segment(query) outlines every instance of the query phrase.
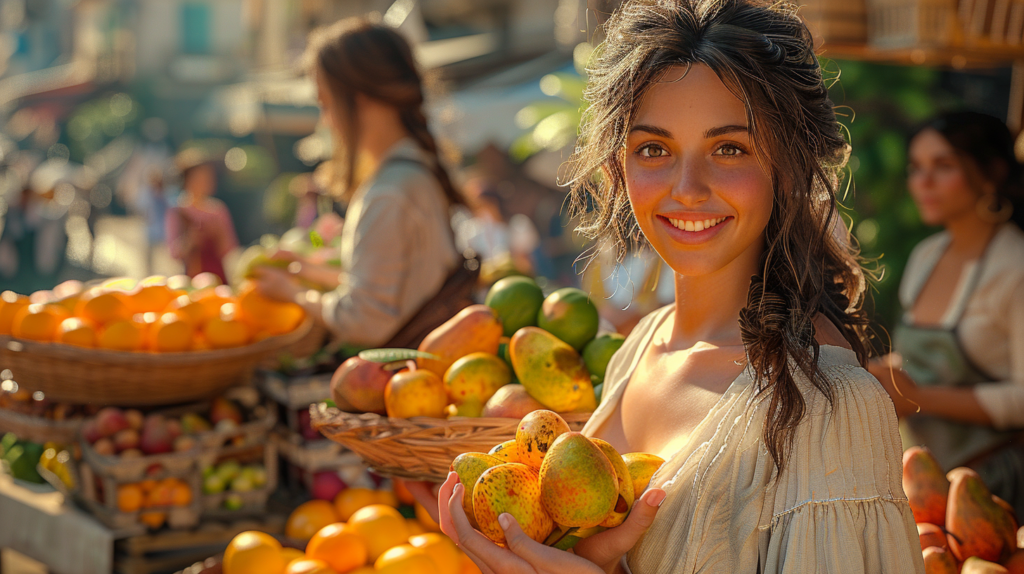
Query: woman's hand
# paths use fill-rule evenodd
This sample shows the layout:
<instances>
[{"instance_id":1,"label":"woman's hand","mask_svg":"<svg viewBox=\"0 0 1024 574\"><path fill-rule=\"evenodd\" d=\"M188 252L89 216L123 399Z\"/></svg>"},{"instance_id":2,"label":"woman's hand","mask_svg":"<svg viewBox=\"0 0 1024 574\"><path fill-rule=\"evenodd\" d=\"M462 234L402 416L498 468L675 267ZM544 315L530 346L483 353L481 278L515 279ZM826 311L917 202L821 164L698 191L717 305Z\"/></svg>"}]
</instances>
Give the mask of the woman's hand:
<instances>
[{"instance_id":1,"label":"woman's hand","mask_svg":"<svg viewBox=\"0 0 1024 574\"><path fill-rule=\"evenodd\" d=\"M919 389L915 383L904 370L900 369L895 361L889 355L870 361L867 369L882 385L893 401L897 416L901 418L919 412Z\"/></svg>"},{"instance_id":2,"label":"woman's hand","mask_svg":"<svg viewBox=\"0 0 1024 574\"><path fill-rule=\"evenodd\" d=\"M287 263L298 262L302 263L305 262L302 256L292 251L281 249L277 249L268 256L271 261L282 261Z\"/></svg>"},{"instance_id":3,"label":"woman's hand","mask_svg":"<svg viewBox=\"0 0 1024 574\"><path fill-rule=\"evenodd\" d=\"M432 482L404 480L404 484L414 498L428 513L436 524L439 518L438 507L438 494L441 484Z\"/></svg>"},{"instance_id":4,"label":"woman's hand","mask_svg":"<svg viewBox=\"0 0 1024 574\"><path fill-rule=\"evenodd\" d=\"M253 277L256 289L259 293L271 299L288 302L296 302L297 295L303 290L296 279L285 270L266 266L260 266L253 269Z\"/></svg>"},{"instance_id":5,"label":"woman's hand","mask_svg":"<svg viewBox=\"0 0 1024 574\"><path fill-rule=\"evenodd\" d=\"M487 574L598 574L615 572L623 555L636 543L653 521L658 506L665 496L663 489L649 490L635 506L623 525L593 536L577 544L578 555L546 546L529 538L510 514L504 513L499 518L499 523L505 535L507 548L502 548L472 528L464 512L462 502L466 489L459 483L457 474L451 472L439 492L439 523L443 531Z\"/></svg>"}]
</instances>

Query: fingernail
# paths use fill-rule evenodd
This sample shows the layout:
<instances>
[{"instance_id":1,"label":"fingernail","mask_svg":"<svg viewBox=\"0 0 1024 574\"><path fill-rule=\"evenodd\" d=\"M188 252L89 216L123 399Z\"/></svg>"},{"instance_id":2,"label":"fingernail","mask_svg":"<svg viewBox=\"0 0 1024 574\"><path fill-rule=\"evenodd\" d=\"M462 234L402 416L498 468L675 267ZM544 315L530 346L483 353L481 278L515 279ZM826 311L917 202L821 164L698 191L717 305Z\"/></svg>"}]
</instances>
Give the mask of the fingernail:
<instances>
[{"instance_id":1,"label":"fingernail","mask_svg":"<svg viewBox=\"0 0 1024 574\"><path fill-rule=\"evenodd\" d=\"M503 530L507 530L511 524L511 518L509 514L503 513L498 517L498 521Z\"/></svg>"},{"instance_id":2,"label":"fingernail","mask_svg":"<svg viewBox=\"0 0 1024 574\"><path fill-rule=\"evenodd\" d=\"M660 490L652 493L647 499L647 505L654 507L660 507L666 497L666 493Z\"/></svg>"},{"instance_id":3,"label":"fingernail","mask_svg":"<svg viewBox=\"0 0 1024 574\"><path fill-rule=\"evenodd\" d=\"M457 480L457 478L458 476L456 472L452 471L450 471L447 477L447 479L451 479L453 475L455 475Z\"/></svg>"}]
</instances>

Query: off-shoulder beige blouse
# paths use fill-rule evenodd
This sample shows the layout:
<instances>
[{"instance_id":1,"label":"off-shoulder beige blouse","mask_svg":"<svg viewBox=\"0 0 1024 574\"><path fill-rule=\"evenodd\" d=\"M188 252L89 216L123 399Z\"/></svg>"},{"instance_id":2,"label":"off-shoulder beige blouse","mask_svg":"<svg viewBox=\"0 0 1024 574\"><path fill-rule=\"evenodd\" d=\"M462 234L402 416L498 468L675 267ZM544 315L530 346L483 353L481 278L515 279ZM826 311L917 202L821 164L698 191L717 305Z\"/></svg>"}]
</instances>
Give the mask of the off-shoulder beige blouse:
<instances>
[{"instance_id":1,"label":"off-shoulder beige blouse","mask_svg":"<svg viewBox=\"0 0 1024 574\"><path fill-rule=\"evenodd\" d=\"M651 484L666 489L667 495L651 528L625 559L632 574L774 573L924 573L916 525L902 488L901 444L893 405L878 381L858 365L855 353L845 348L822 345L818 364L835 384L834 408L801 376L806 413L797 430L787 467L779 476L761 438L766 405L753 395L753 383L746 370L734 381L681 448L652 478ZM582 432L596 435L614 410L627 384L644 384L629 379L658 325L671 313L671 305L648 315L634 330L609 365L602 402Z\"/></svg>"}]
</instances>

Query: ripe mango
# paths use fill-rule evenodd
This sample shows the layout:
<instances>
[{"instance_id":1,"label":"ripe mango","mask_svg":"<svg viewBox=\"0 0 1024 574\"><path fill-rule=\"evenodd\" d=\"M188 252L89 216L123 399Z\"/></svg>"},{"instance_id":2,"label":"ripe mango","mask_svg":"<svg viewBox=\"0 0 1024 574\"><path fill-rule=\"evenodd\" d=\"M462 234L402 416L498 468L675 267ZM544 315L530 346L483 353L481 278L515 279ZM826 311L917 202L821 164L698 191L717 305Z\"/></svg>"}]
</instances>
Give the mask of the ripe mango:
<instances>
[{"instance_id":1,"label":"ripe mango","mask_svg":"<svg viewBox=\"0 0 1024 574\"><path fill-rule=\"evenodd\" d=\"M525 464L536 470L540 469L546 454L559 435L570 432L570 430L566 422L556 413L545 410L538 410L527 415L521 420L516 433L517 450L521 464Z\"/></svg>"},{"instance_id":2,"label":"ripe mango","mask_svg":"<svg viewBox=\"0 0 1024 574\"><path fill-rule=\"evenodd\" d=\"M362 412L386 413L384 398L384 392L392 373L383 368L383 364L367 361L358 357L350 357L333 374L330 386L332 397L338 405L347 404Z\"/></svg>"},{"instance_id":3,"label":"ripe mango","mask_svg":"<svg viewBox=\"0 0 1024 574\"><path fill-rule=\"evenodd\" d=\"M952 554L943 548L939 547L927 547L923 552L924 561L926 574L957 574L958 572L956 561Z\"/></svg>"},{"instance_id":4,"label":"ripe mango","mask_svg":"<svg viewBox=\"0 0 1024 574\"><path fill-rule=\"evenodd\" d=\"M581 382L581 397L579 402L577 405L571 412L576 413L592 413L597 409L598 401L594 387L590 381Z\"/></svg>"},{"instance_id":5,"label":"ripe mango","mask_svg":"<svg viewBox=\"0 0 1024 574\"><path fill-rule=\"evenodd\" d=\"M477 525L482 533L496 543L505 545L504 533L497 519L503 513L509 513L515 518L522 529L531 539L540 542L546 539L555 526L541 503L539 478L536 471L525 465L517 463L509 463L489 468L479 477L473 490L473 506Z\"/></svg>"},{"instance_id":6,"label":"ripe mango","mask_svg":"<svg viewBox=\"0 0 1024 574\"><path fill-rule=\"evenodd\" d=\"M941 466L928 449L924 447L911 447L905 451L903 458L903 487L908 499L916 522L934 524L941 527L945 526L945 521L950 479L943 475Z\"/></svg>"},{"instance_id":7,"label":"ripe mango","mask_svg":"<svg viewBox=\"0 0 1024 574\"><path fill-rule=\"evenodd\" d=\"M992 499L992 495L975 471L965 470L957 473L950 486L946 520L946 529L949 534L949 547L958 559L966 561L969 557L978 557L984 560L998 562L1009 557L1015 546L1015 534L1012 528L1012 519L1008 512Z\"/></svg>"},{"instance_id":8,"label":"ripe mango","mask_svg":"<svg viewBox=\"0 0 1024 574\"><path fill-rule=\"evenodd\" d=\"M495 355L478 352L461 357L452 364L445 373L443 380L450 402L456 406L469 405L474 406L477 417L481 415L484 404L500 389L511 382L511 371L504 361Z\"/></svg>"},{"instance_id":9,"label":"ripe mango","mask_svg":"<svg viewBox=\"0 0 1024 574\"><path fill-rule=\"evenodd\" d=\"M550 410L561 412L569 412L576 408L583 398L583 393L588 389L593 394L590 377L578 353L570 346L551 334L537 327L526 327L516 332L510 341L510 354L516 375L529 394Z\"/></svg>"},{"instance_id":10,"label":"ripe mango","mask_svg":"<svg viewBox=\"0 0 1024 574\"><path fill-rule=\"evenodd\" d=\"M612 528L621 524L625 519L633 505L635 499L634 486L623 458L613 446L604 440L596 438L590 438L591 442L598 446L608 459L614 469L618 484L619 494L613 512L599 525L608 528Z\"/></svg>"},{"instance_id":11,"label":"ripe mango","mask_svg":"<svg viewBox=\"0 0 1024 574\"><path fill-rule=\"evenodd\" d=\"M934 546L948 549L948 544L947 537L944 531L936 525L927 523L917 523L917 528L922 551L930 547Z\"/></svg>"},{"instance_id":12,"label":"ripe mango","mask_svg":"<svg viewBox=\"0 0 1024 574\"><path fill-rule=\"evenodd\" d=\"M546 409L543 405L531 396L521 384L509 384L498 389L486 403L483 409L482 416L487 417L497 417L521 419L531 412Z\"/></svg>"},{"instance_id":13,"label":"ripe mango","mask_svg":"<svg viewBox=\"0 0 1024 574\"><path fill-rule=\"evenodd\" d=\"M1013 553L1009 559L1003 562L1003 566L1008 570L1009 574L1024 574L1024 549L1019 548L1013 552Z\"/></svg>"},{"instance_id":14,"label":"ripe mango","mask_svg":"<svg viewBox=\"0 0 1024 574\"><path fill-rule=\"evenodd\" d=\"M519 459L517 440L513 439L499 444L492 448L488 454L496 457L506 463L515 462L521 462Z\"/></svg>"},{"instance_id":15,"label":"ripe mango","mask_svg":"<svg viewBox=\"0 0 1024 574\"><path fill-rule=\"evenodd\" d=\"M473 492L477 481L485 470L503 464L503 460L487 454L479 453L464 453L456 457L451 464L450 470L458 474L460 483L464 486L466 494L463 500L463 508L472 525L477 527L473 505Z\"/></svg>"},{"instance_id":16,"label":"ripe mango","mask_svg":"<svg viewBox=\"0 0 1024 574\"><path fill-rule=\"evenodd\" d=\"M415 371L403 371L392 376L385 388L384 399L387 415L393 418L408 418L418 416L423 416L440 418L444 417L447 404L447 395L443 383L439 377L431 371L419 369Z\"/></svg>"},{"instance_id":17,"label":"ripe mango","mask_svg":"<svg viewBox=\"0 0 1024 574\"><path fill-rule=\"evenodd\" d=\"M625 463L634 487L634 498L639 499L647 488L651 479L654 474L665 462L662 458L652 454L644 453L628 453L622 456Z\"/></svg>"},{"instance_id":18,"label":"ripe mango","mask_svg":"<svg viewBox=\"0 0 1024 574\"><path fill-rule=\"evenodd\" d=\"M563 434L557 438L545 458L540 470L541 499L549 515L559 526L586 528L601 525L615 509L619 494L619 484L613 466L601 449L581 433L570 432Z\"/></svg>"},{"instance_id":19,"label":"ripe mango","mask_svg":"<svg viewBox=\"0 0 1024 574\"><path fill-rule=\"evenodd\" d=\"M966 559L963 563L961 570L961 574L1008 574L1008 570L1000 564L985 560L975 556Z\"/></svg>"},{"instance_id":20,"label":"ripe mango","mask_svg":"<svg viewBox=\"0 0 1024 574\"><path fill-rule=\"evenodd\" d=\"M484 305L470 305L426 336L417 350L439 356L439 360L417 358L418 367L434 372L438 377L443 377L448 368L459 358L475 352L483 352L496 355L503 330L501 323L493 309Z\"/></svg>"}]
</instances>

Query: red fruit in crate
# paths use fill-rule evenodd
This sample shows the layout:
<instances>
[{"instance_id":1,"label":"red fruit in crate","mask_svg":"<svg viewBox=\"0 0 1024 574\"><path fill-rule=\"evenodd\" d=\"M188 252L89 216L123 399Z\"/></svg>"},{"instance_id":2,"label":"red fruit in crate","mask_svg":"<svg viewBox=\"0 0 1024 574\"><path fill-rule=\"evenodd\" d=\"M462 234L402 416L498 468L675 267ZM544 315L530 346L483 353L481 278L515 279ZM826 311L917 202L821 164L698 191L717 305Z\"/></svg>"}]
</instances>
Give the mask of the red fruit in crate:
<instances>
[{"instance_id":1,"label":"red fruit in crate","mask_svg":"<svg viewBox=\"0 0 1024 574\"><path fill-rule=\"evenodd\" d=\"M1003 566L1008 570L1009 574L1024 574L1024 549L1016 549L1008 560L1003 563Z\"/></svg>"},{"instance_id":2,"label":"red fruit in crate","mask_svg":"<svg viewBox=\"0 0 1024 574\"><path fill-rule=\"evenodd\" d=\"M922 551L929 547L934 546L944 548L948 548L948 544L946 535L941 528L933 524L923 523L918 523L917 526Z\"/></svg>"},{"instance_id":3,"label":"red fruit in crate","mask_svg":"<svg viewBox=\"0 0 1024 574\"><path fill-rule=\"evenodd\" d=\"M181 422L177 419L170 418L166 420L167 429L172 438L172 440L177 438L182 435L182 427Z\"/></svg>"},{"instance_id":4,"label":"red fruit in crate","mask_svg":"<svg viewBox=\"0 0 1024 574\"><path fill-rule=\"evenodd\" d=\"M140 449L146 454L156 454L172 452L173 448L173 438L168 428L164 417L160 415L152 415L146 419L140 441Z\"/></svg>"},{"instance_id":5,"label":"red fruit in crate","mask_svg":"<svg viewBox=\"0 0 1024 574\"><path fill-rule=\"evenodd\" d=\"M128 420L120 409L113 407L107 407L100 410L96 416L96 431L102 437L110 437L122 430L128 429L131 426Z\"/></svg>"},{"instance_id":6,"label":"red fruit in crate","mask_svg":"<svg viewBox=\"0 0 1024 574\"><path fill-rule=\"evenodd\" d=\"M978 557L988 561L997 562L1008 557L1014 549L1015 542L1011 516L1007 511L993 500L990 492L975 471L963 471L954 476L950 487L946 526L949 537L950 548L956 557L965 561L971 557Z\"/></svg>"},{"instance_id":7,"label":"red fruit in crate","mask_svg":"<svg viewBox=\"0 0 1024 574\"><path fill-rule=\"evenodd\" d=\"M333 501L338 494L347 487L347 486L335 472L329 471L322 471L314 474L311 489L311 495L316 499L328 501Z\"/></svg>"},{"instance_id":8,"label":"red fruit in crate","mask_svg":"<svg viewBox=\"0 0 1024 574\"><path fill-rule=\"evenodd\" d=\"M1002 566L994 562L984 560L975 556L964 561L960 571L963 574L1007 574L1008 570Z\"/></svg>"},{"instance_id":9,"label":"red fruit in crate","mask_svg":"<svg viewBox=\"0 0 1024 574\"><path fill-rule=\"evenodd\" d=\"M941 527L945 526L949 481L943 473L940 465L928 449L923 447L912 447L905 452L903 458L903 487L908 499L916 522L933 524Z\"/></svg>"},{"instance_id":10,"label":"red fruit in crate","mask_svg":"<svg viewBox=\"0 0 1024 574\"><path fill-rule=\"evenodd\" d=\"M943 548L937 547L928 547L923 552L925 571L926 574L958 574L958 569L956 561L952 554Z\"/></svg>"},{"instance_id":11,"label":"red fruit in crate","mask_svg":"<svg viewBox=\"0 0 1024 574\"><path fill-rule=\"evenodd\" d=\"M99 434L98 427L94 418L86 421L82 427L82 433L83 437L88 443L92 444L104 437Z\"/></svg>"},{"instance_id":12,"label":"red fruit in crate","mask_svg":"<svg viewBox=\"0 0 1024 574\"><path fill-rule=\"evenodd\" d=\"M105 456L113 456L116 452L116 448L112 440L108 438L101 438L92 445L96 453Z\"/></svg>"},{"instance_id":13,"label":"red fruit in crate","mask_svg":"<svg viewBox=\"0 0 1024 574\"><path fill-rule=\"evenodd\" d=\"M113 437L113 442L115 447L118 452L121 452L125 450L138 448L140 441L140 435L134 428L127 428L116 433Z\"/></svg>"},{"instance_id":14,"label":"red fruit in crate","mask_svg":"<svg viewBox=\"0 0 1024 574\"><path fill-rule=\"evenodd\" d=\"M133 409L129 409L123 412L130 426L130 428L141 431L144 423L144 416L140 411Z\"/></svg>"},{"instance_id":15,"label":"red fruit in crate","mask_svg":"<svg viewBox=\"0 0 1024 574\"><path fill-rule=\"evenodd\" d=\"M224 420L228 420L232 421L237 425L243 424L243 417L241 412L237 405L231 401L223 397L219 397L212 402L209 414L209 418L214 427Z\"/></svg>"},{"instance_id":16,"label":"red fruit in crate","mask_svg":"<svg viewBox=\"0 0 1024 574\"><path fill-rule=\"evenodd\" d=\"M303 409L298 412L298 421L300 433L304 439L310 441L322 439L323 437L320 432L311 427L311 416L308 409Z\"/></svg>"},{"instance_id":17,"label":"red fruit in crate","mask_svg":"<svg viewBox=\"0 0 1024 574\"><path fill-rule=\"evenodd\" d=\"M392 373L384 369L382 364L367 361L358 357L352 357L344 362L336 371L332 377L331 386L332 397L339 406L346 403L359 411L385 414L384 392Z\"/></svg>"}]
</instances>

